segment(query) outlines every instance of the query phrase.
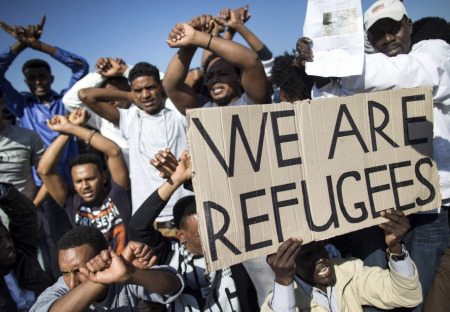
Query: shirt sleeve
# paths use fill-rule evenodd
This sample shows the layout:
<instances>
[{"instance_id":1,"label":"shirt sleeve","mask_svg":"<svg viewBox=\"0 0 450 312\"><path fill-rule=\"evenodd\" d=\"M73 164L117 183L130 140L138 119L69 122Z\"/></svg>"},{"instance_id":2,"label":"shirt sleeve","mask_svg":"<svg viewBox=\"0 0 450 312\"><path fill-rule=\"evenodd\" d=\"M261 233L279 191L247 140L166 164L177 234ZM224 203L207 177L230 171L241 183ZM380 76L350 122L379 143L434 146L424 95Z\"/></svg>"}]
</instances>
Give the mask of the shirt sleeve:
<instances>
[{"instance_id":1,"label":"shirt sleeve","mask_svg":"<svg viewBox=\"0 0 450 312\"><path fill-rule=\"evenodd\" d=\"M48 311L53 304L55 302L70 291L61 276L56 283L50 287L45 290L37 299L33 306L31 307L30 312L39 312Z\"/></svg>"},{"instance_id":2,"label":"shirt sleeve","mask_svg":"<svg viewBox=\"0 0 450 312\"><path fill-rule=\"evenodd\" d=\"M393 261L390 257L389 259L389 263L391 267L391 269L400 275L406 277L414 277L415 271L413 263L409 255L403 260L397 261Z\"/></svg>"},{"instance_id":3,"label":"shirt sleeve","mask_svg":"<svg viewBox=\"0 0 450 312\"><path fill-rule=\"evenodd\" d=\"M100 130L102 123L102 118L85 105L78 97L78 92L82 89L89 88L93 88L100 87L106 79L101 75L97 73L89 73L83 78L75 83L65 94L62 100L64 105L67 110L71 112L79 108L85 109L90 112L91 116L86 124L98 130Z\"/></svg>"},{"instance_id":4,"label":"shirt sleeve","mask_svg":"<svg viewBox=\"0 0 450 312\"><path fill-rule=\"evenodd\" d=\"M295 294L294 283L289 284L291 285L285 286L274 282L272 299L270 305L273 311L278 312L295 312L296 310Z\"/></svg>"},{"instance_id":5,"label":"shirt sleeve","mask_svg":"<svg viewBox=\"0 0 450 312\"><path fill-rule=\"evenodd\" d=\"M129 110L131 109L124 109L118 108L119 114L119 126L120 134L126 139L130 138L129 137L129 133L128 129L129 121L128 123L129 114L133 113L137 113L135 110L131 111Z\"/></svg>"},{"instance_id":6,"label":"shirt sleeve","mask_svg":"<svg viewBox=\"0 0 450 312\"><path fill-rule=\"evenodd\" d=\"M361 76L353 76L341 78L341 86L348 91L356 93L426 86L433 86L433 102L450 105L450 46L441 40L428 40L421 42L414 46L412 51L408 54L403 54L393 57L389 57L381 53L369 54L365 54L363 73Z\"/></svg>"},{"instance_id":7,"label":"shirt sleeve","mask_svg":"<svg viewBox=\"0 0 450 312\"><path fill-rule=\"evenodd\" d=\"M17 117L23 117L23 104L24 100L22 96L11 84L5 77L6 71L17 56L19 54L16 52L12 52L9 47L0 54L0 90L2 90L5 103L6 107Z\"/></svg>"},{"instance_id":8,"label":"shirt sleeve","mask_svg":"<svg viewBox=\"0 0 450 312\"><path fill-rule=\"evenodd\" d=\"M67 89L62 92L62 96L79 80L85 76L89 71L89 65L85 59L77 55L57 47L55 52L52 56L53 58L71 69L72 75Z\"/></svg>"}]
</instances>

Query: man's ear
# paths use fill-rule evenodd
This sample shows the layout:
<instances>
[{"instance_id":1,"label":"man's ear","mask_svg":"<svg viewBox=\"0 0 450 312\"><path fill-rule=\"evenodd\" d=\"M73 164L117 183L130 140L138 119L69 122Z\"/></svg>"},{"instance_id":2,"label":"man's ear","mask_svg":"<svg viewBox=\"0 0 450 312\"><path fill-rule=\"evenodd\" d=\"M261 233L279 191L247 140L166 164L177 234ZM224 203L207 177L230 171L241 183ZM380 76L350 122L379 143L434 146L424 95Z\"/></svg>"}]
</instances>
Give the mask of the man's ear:
<instances>
[{"instance_id":1,"label":"man's ear","mask_svg":"<svg viewBox=\"0 0 450 312\"><path fill-rule=\"evenodd\" d=\"M176 230L176 233L177 237L181 243L184 243L186 240L184 236L184 232L181 230Z\"/></svg>"},{"instance_id":2,"label":"man's ear","mask_svg":"<svg viewBox=\"0 0 450 312\"><path fill-rule=\"evenodd\" d=\"M413 24L411 19L408 19L407 23L410 35L412 34L413 30Z\"/></svg>"},{"instance_id":3,"label":"man's ear","mask_svg":"<svg viewBox=\"0 0 450 312\"><path fill-rule=\"evenodd\" d=\"M106 172L107 171L102 171L102 183L105 185L107 182L108 176Z\"/></svg>"},{"instance_id":4,"label":"man's ear","mask_svg":"<svg viewBox=\"0 0 450 312\"><path fill-rule=\"evenodd\" d=\"M50 79L50 83L51 85L54 81L54 76L53 75L49 76L51 77Z\"/></svg>"}]
</instances>

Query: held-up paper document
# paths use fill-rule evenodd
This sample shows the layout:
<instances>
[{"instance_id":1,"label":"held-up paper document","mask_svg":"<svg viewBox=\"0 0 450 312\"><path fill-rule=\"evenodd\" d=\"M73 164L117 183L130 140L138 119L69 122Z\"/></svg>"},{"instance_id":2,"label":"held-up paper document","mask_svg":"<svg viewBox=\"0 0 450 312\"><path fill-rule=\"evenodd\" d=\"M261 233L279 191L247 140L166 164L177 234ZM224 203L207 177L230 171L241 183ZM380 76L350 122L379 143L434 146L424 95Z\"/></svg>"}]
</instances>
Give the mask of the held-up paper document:
<instances>
[{"instance_id":1,"label":"held-up paper document","mask_svg":"<svg viewBox=\"0 0 450 312\"><path fill-rule=\"evenodd\" d=\"M354 75L359 75L362 73L364 56L364 36L362 10L360 0L308 0L307 10L303 33L305 37L310 37L313 41L312 48L314 55L314 62L306 62L306 72L310 75L326 77L344 77Z\"/></svg>"}]
</instances>

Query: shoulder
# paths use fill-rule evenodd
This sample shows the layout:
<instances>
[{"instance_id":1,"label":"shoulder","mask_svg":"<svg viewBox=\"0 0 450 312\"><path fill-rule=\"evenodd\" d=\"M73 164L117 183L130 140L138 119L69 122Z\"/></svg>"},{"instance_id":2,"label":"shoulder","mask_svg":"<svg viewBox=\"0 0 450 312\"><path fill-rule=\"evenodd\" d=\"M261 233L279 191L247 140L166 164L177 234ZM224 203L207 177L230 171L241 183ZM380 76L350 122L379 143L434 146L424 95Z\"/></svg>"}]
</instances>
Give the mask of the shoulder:
<instances>
[{"instance_id":1,"label":"shoulder","mask_svg":"<svg viewBox=\"0 0 450 312\"><path fill-rule=\"evenodd\" d=\"M355 258L334 258L330 260L333 264L335 268L335 270L345 271L345 272L354 274L355 273L362 270L364 266L364 264L362 260Z\"/></svg>"}]
</instances>

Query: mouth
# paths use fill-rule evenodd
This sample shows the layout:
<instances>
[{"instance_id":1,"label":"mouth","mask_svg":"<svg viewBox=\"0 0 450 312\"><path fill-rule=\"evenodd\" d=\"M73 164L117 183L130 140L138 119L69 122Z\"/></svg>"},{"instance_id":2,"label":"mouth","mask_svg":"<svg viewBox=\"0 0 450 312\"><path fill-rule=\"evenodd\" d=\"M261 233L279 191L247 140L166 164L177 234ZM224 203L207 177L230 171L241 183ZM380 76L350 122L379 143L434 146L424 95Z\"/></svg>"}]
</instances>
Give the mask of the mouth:
<instances>
[{"instance_id":1,"label":"mouth","mask_svg":"<svg viewBox=\"0 0 450 312\"><path fill-rule=\"evenodd\" d=\"M385 54L392 56L392 55L396 55L402 51L400 51L401 47L401 46L397 44L392 44L383 48L382 51Z\"/></svg>"},{"instance_id":2,"label":"mouth","mask_svg":"<svg viewBox=\"0 0 450 312\"><path fill-rule=\"evenodd\" d=\"M215 86L211 88L211 91L213 95L219 95L224 89L223 87L219 86Z\"/></svg>"},{"instance_id":3,"label":"mouth","mask_svg":"<svg viewBox=\"0 0 450 312\"><path fill-rule=\"evenodd\" d=\"M155 100L153 99L149 99L151 100L145 100L141 102L144 107L149 107L154 106L155 102Z\"/></svg>"},{"instance_id":4,"label":"mouth","mask_svg":"<svg viewBox=\"0 0 450 312\"><path fill-rule=\"evenodd\" d=\"M82 193L83 197L88 199L93 198L94 193L91 191L85 191L83 192Z\"/></svg>"},{"instance_id":5,"label":"mouth","mask_svg":"<svg viewBox=\"0 0 450 312\"><path fill-rule=\"evenodd\" d=\"M316 274L320 277L323 278L328 277L331 273L331 269L329 265L323 265L320 269L318 273Z\"/></svg>"}]
</instances>

